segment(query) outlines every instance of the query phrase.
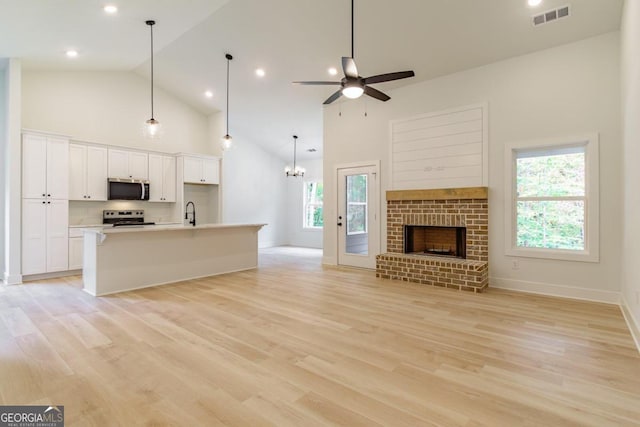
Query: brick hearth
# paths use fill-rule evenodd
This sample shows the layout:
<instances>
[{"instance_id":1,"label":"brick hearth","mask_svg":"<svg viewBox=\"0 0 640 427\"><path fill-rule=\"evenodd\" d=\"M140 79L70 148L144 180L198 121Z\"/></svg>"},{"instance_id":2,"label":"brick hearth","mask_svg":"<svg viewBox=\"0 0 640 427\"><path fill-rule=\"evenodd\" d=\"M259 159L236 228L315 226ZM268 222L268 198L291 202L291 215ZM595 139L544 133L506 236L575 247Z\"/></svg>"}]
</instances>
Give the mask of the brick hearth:
<instances>
[{"instance_id":1,"label":"brick hearth","mask_svg":"<svg viewBox=\"0 0 640 427\"><path fill-rule=\"evenodd\" d=\"M488 286L488 204L486 187L452 189L392 191L387 192L387 253L378 255L376 261L376 277L402 280L431 285L479 292ZM466 259L449 258L431 255L404 254L403 225L426 225L448 227L466 227Z\"/></svg>"}]
</instances>

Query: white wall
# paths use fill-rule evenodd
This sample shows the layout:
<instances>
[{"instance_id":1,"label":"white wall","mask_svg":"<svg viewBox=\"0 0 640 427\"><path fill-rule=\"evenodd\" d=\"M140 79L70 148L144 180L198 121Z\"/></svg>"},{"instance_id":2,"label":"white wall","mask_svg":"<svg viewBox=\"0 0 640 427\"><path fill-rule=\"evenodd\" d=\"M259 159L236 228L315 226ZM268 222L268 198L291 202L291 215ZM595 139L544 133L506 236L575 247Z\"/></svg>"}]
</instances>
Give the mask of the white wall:
<instances>
[{"instance_id":1,"label":"white wall","mask_svg":"<svg viewBox=\"0 0 640 427\"><path fill-rule=\"evenodd\" d=\"M5 124L4 149L6 163L3 168L4 178L4 239L5 243L4 252L5 258L3 279L6 284L17 284L22 282L21 269L21 159L21 78L21 60L12 58L7 61L5 72Z\"/></svg>"},{"instance_id":2,"label":"white wall","mask_svg":"<svg viewBox=\"0 0 640 427\"><path fill-rule=\"evenodd\" d=\"M22 79L22 127L68 135L78 140L169 152L186 152L208 154L220 154L209 139L209 125L207 116L198 112L159 88L155 87L154 100L155 118L161 122L164 134L157 143L144 139L142 131L144 123L150 116L150 82L132 72L112 72L24 71Z\"/></svg>"},{"instance_id":3,"label":"white wall","mask_svg":"<svg viewBox=\"0 0 640 427\"><path fill-rule=\"evenodd\" d=\"M287 201L287 194L286 177L283 172L285 166L285 162L262 149L259 145L244 138L231 128L234 145L232 149L224 153L222 164L222 189L223 223L268 223L259 233L259 247L271 247L285 244L287 240L287 221L285 208Z\"/></svg>"},{"instance_id":4,"label":"white wall","mask_svg":"<svg viewBox=\"0 0 640 427\"><path fill-rule=\"evenodd\" d=\"M297 164L306 169L305 176L295 178L291 177L287 178L287 203L286 208L287 212L288 234L288 245L313 248L322 248L322 230L306 229L303 228L303 183L309 181L322 181L323 175L322 159L314 159L298 161Z\"/></svg>"},{"instance_id":5,"label":"white wall","mask_svg":"<svg viewBox=\"0 0 640 427\"><path fill-rule=\"evenodd\" d=\"M338 116L339 106L333 105L324 111L324 154L325 213L324 252L326 263L336 259L336 224L335 164L380 159L383 191L381 195L382 219L385 215L384 193L389 183L388 141L390 120L487 101L489 105L489 127L490 285L569 296L617 302L620 288L621 203L619 73L619 33L615 32L574 43L515 58L390 91L391 100L386 103L364 98L341 103L342 117ZM520 258L520 270L511 270L512 258L505 256L504 240L504 145L508 142L581 134L597 130L600 135L600 241L600 263L587 263ZM386 251L386 224L382 224L382 252ZM363 116L366 101L368 117Z\"/></svg>"},{"instance_id":6,"label":"white wall","mask_svg":"<svg viewBox=\"0 0 640 427\"><path fill-rule=\"evenodd\" d=\"M624 188L622 272L622 296L625 313L631 319L630 323L635 334L637 342L640 349L640 271L637 264L640 257L640 196L638 189L640 181L640 169L637 164L640 157L640 58L638 54L640 47L640 2L632 0L627 0L624 7L621 34L621 77L622 111L623 127L622 131L624 168Z\"/></svg>"}]
</instances>

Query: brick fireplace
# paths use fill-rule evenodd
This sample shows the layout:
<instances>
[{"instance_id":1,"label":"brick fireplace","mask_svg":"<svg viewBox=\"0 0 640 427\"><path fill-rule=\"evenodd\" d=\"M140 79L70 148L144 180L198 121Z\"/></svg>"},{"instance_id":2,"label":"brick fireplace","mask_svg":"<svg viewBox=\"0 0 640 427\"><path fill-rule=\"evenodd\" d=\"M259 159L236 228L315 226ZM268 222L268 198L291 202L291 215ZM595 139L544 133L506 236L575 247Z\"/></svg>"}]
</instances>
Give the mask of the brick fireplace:
<instances>
[{"instance_id":1,"label":"brick fireplace","mask_svg":"<svg viewBox=\"0 0 640 427\"><path fill-rule=\"evenodd\" d=\"M387 191L387 253L378 255L376 261L376 277L402 280L431 285L480 292L488 286L488 199L486 187L474 187L452 189Z\"/></svg>"}]
</instances>

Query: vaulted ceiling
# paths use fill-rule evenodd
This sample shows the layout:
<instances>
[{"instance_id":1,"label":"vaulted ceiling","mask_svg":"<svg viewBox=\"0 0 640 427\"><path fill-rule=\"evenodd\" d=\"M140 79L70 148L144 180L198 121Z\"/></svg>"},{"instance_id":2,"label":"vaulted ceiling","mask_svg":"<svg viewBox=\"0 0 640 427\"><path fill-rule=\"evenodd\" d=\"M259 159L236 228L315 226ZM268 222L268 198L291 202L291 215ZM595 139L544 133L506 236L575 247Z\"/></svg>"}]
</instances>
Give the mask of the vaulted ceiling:
<instances>
[{"instance_id":1,"label":"vaulted ceiling","mask_svg":"<svg viewBox=\"0 0 640 427\"><path fill-rule=\"evenodd\" d=\"M322 152L322 102L337 88L290 85L293 80L339 80L340 76L329 76L328 67L340 68L340 57L350 55L350 1L343 0L112 0L120 9L115 16L107 16L102 10L103 2L95 0L0 0L0 57L20 57L25 69L88 70L132 70L144 76L149 76L149 35L144 20L155 19L155 77L158 85L206 115L225 109L225 52L232 53L230 124L231 130L241 128L241 134L285 159L290 156L292 134L299 134L301 158L318 157ZM355 55L360 73L364 76L399 70L415 70L416 78L376 85L383 91L543 49L618 30L623 0L578 0L571 3L571 17L535 27L531 23L532 15L565 5L567 0L544 0L538 8L530 8L525 0L355 0ZM73 60L65 58L64 50L76 48L80 55ZM257 67L263 68L267 74L260 79L254 74ZM213 92L213 98L203 97L206 90ZM317 153L305 153L308 148L317 148Z\"/></svg>"}]
</instances>

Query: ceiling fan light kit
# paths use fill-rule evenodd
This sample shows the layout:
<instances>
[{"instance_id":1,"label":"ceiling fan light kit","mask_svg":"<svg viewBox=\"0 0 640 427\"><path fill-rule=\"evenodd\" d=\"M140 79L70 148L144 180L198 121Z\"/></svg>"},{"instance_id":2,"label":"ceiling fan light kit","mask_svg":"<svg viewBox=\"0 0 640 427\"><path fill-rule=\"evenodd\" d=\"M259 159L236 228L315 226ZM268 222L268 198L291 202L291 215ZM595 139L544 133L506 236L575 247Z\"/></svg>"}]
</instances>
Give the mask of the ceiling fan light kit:
<instances>
[{"instance_id":1,"label":"ceiling fan light kit","mask_svg":"<svg viewBox=\"0 0 640 427\"><path fill-rule=\"evenodd\" d=\"M351 0L351 57L342 57L342 66L345 77L340 82L318 81L299 81L293 82L294 84L309 85L339 85L340 89L330 96L323 104L327 105L332 103L343 95L348 98L353 99L359 98L363 93L369 96L384 102L388 101L390 97L382 92L368 85L380 83L413 77L415 76L414 71L406 71L389 73L363 78L358 73L354 58L354 0Z\"/></svg>"}]
</instances>

